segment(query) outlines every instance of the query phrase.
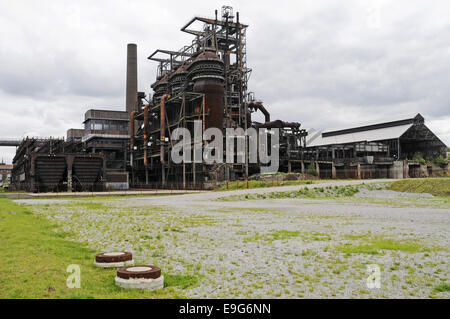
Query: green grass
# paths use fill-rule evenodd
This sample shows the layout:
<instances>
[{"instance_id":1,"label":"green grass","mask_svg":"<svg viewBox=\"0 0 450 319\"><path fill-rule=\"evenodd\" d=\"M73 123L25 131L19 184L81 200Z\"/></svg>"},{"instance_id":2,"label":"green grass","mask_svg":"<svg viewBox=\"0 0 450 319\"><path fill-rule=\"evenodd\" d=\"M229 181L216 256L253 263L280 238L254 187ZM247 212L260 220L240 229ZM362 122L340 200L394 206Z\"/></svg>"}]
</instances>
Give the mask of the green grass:
<instances>
[{"instance_id":1,"label":"green grass","mask_svg":"<svg viewBox=\"0 0 450 319\"><path fill-rule=\"evenodd\" d=\"M353 244L349 243L337 246L337 250L347 254L357 253L360 254L377 254L385 250L393 250L411 253L421 252L435 250L436 248L427 247L419 243L407 241L401 242L390 239L379 237L367 241L367 243L357 244Z\"/></svg>"},{"instance_id":2,"label":"green grass","mask_svg":"<svg viewBox=\"0 0 450 319\"><path fill-rule=\"evenodd\" d=\"M270 234L269 236L273 238L275 240L283 240L291 238L300 236L300 232L299 231L295 231L279 230L281 231L276 231Z\"/></svg>"},{"instance_id":3,"label":"green grass","mask_svg":"<svg viewBox=\"0 0 450 319\"><path fill-rule=\"evenodd\" d=\"M434 291L439 292L449 292L450 290L450 284L444 283L439 285L434 288Z\"/></svg>"},{"instance_id":4,"label":"green grass","mask_svg":"<svg viewBox=\"0 0 450 319\"><path fill-rule=\"evenodd\" d=\"M215 191L228 191L240 189L246 189L265 188L283 186L303 185L308 184L312 184L315 182L311 180L294 180L276 181L278 180L270 181L261 181L249 180L247 188L247 181L238 181L228 182L228 189L226 183L221 184L219 188L215 189Z\"/></svg>"},{"instance_id":5,"label":"green grass","mask_svg":"<svg viewBox=\"0 0 450 319\"><path fill-rule=\"evenodd\" d=\"M359 192L358 186L346 185L348 186L336 186L314 187L310 188L306 187L293 191L286 191L257 194L235 195L224 197L219 198L219 200L224 201L247 200L281 199L294 198L326 199L334 199L344 197L352 197Z\"/></svg>"},{"instance_id":6,"label":"green grass","mask_svg":"<svg viewBox=\"0 0 450 319\"><path fill-rule=\"evenodd\" d=\"M191 275L172 275L166 274L164 280L165 278L165 286L168 287L175 287L179 288L184 289L198 285L198 277Z\"/></svg>"},{"instance_id":7,"label":"green grass","mask_svg":"<svg viewBox=\"0 0 450 319\"><path fill-rule=\"evenodd\" d=\"M92 199L99 200L110 200L123 199L145 197L152 197L171 196L187 194L192 193L186 190L186 193L174 193L172 194L168 193L164 193L158 194L160 193L146 194L114 194L114 192L108 193L109 192L100 193L89 195L89 193L76 193L79 194L84 194L82 195L59 195L51 196L33 197L33 199L46 199L44 200L53 199L62 200L79 201L94 200Z\"/></svg>"},{"instance_id":8,"label":"green grass","mask_svg":"<svg viewBox=\"0 0 450 319\"><path fill-rule=\"evenodd\" d=\"M408 198L410 197L398 198L386 198L364 197L343 197L335 199L337 203L345 203L366 204L381 205L385 206L398 208L409 207L446 208L450 208L450 197L438 197L426 198L420 197L414 198L416 197Z\"/></svg>"},{"instance_id":9,"label":"green grass","mask_svg":"<svg viewBox=\"0 0 450 319\"><path fill-rule=\"evenodd\" d=\"M10 199L0 198L0 254L2 258L0 265L0 298L183 298L183 290L197 283L196 277L191 275L183 276L164 273L166 287L160 291L125 290L116 286L114 280L116 271L112 269L103 269L93 266L94 255L98 252L85 248L82 244L70 241L66 238L69 234L62 232L56 233L58 226L53 224L44 217L35 215L25 207L14 204ZM81 288L69 289L65 283L69 275L66 271L67 265L76 264L81 267ZM14 211L18 214L9 214Z\"/></svg>"},{"instance_id":10,"label":"green grass","mask_svg":"<svg viewBox=\"0 0 450 319\"><path fill-rule=\"evenodd\" d=\"M270 233L264 234L255 233L253 236L251 236L244 238L244 242L263 241L272 242L275 240L286 240L292 238L298 237L302 234L298 231L294 231L280 230L278 231L274 231Z\"/></svg>"},{"instance_id":11,"label":"green grass","mask_svg":"<svg viewBox=\"0 0 450 319\"><path fill-rule=\"evenodd\" d=\"M391 184L387 189L400 192L421 193L428 193L432 194L436 196L450 196L450 178L427 178L423 179L408 179L397 181Z\"/></svg>"},{"instance_id":12,"label":"green grass","mask_svg":"<svg viewBox=\"0 0 450 319\"><path fill-rule=\"evenodd\" d=\"M326 241L331 240L330 234L315 232L304 232L296 231L280 230L276 230L278 231L273 231L269 233L263 234L255 233L254 235L243 238L245 243L249 242L253 242L264 241L270 243L276 240L286 241L293 238L300 238L304 241Z\"/></svg>"}]
</instances>

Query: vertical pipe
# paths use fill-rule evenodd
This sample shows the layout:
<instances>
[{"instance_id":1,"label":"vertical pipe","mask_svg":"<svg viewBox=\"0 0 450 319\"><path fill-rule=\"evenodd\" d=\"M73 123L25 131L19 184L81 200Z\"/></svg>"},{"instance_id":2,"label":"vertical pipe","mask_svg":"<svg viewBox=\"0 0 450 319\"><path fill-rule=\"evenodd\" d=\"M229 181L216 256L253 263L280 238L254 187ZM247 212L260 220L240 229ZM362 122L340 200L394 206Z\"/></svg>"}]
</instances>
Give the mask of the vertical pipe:
<instances>
[{"instance_id":1,"label":"vertical pipe","mask_svg":"<svg viewBox=\"0 0 450 319\"><path fill-rule=\"evenodd\" d=\"M206 125L205 110L205 94L202 99L202 117L203 127L202 127L203 129L202 134L204 133L206 129Z\"/></svg>"},{"instance_id":2,"label":"vertical pipe","mask_svg":"<svg viewBox=\"0 0 450 319\"><path fill-rule=\"evenodd\" d=\"M186 128L186 101L185 94L183 94L183 99L182 103L183 107L183 127ZM183 158L183 189L186 189L186 162ZM217 9L216 12L217 14Z\"/></svg>"},{"instance_id":3,"label":"vertical pipe","mask_svg":"<svg viewBox=\"0 0 450 319\"><path fill-rule=\"evenodd\" d=\"M130 114L129 125L130 145L130 157L131 177L131 184L133 184L134 174L133 170L134 164L134 160L133 156L134 152L134 127L134 117L135 113L133 110Z\"/></svg>"},{"instance_id":4,"label":"vertical pipe","mask_svg":"<svg viewBox=\"0 0 450 319\"><path fill-rule=\"evenodd\" d=\"M214 23L213 38L213 46L214 48L218 49L217 44L217 37L216 33L217 25L217 20L218 12L219 11L215 10L215 19Z\"/></svg>"},{"instance_id":5,"label":"vertical pipe","mask_svg":"<svg viewBox=\"0 0 450 319\"><path fill-rule=\"evenodd\" d=\"M169 94L164 94L161 99L160 110L160 132L161 148L160 159L162 164L166 163L165 162L164 153L165 133L165 128L166 130L165 123L165 116L166 118L165 106L166 100L171 97L170 96Z\"/></svg>"},{"instance_id":6,"label":"vertical pipe","mask_svg":"<svg viewBox=\"0 0 450 319\"><path fill-rule=\"evenodd\" d=\"M161 142L160 151L161 170L162 174L162 185L164 186L166 182L165 173L165 145L164 147L165 139L165 120L166 116L165 107L166 100L171 97L170 96L169 94L164 94L161 99L160 110L160 144Z\"/></svg>"},{"instance_id":7,"label":"vertical pipe","mask_svg":"<svg viewBox=\"0 0 450 319\"><path fill-rule=\"evenodd\" d=\"M144 107L144 164L147 168L148 164L147 154L148 140L148 130L149 120L148 116L149 106L147 103Z\"/></svg>"},{"instance_id":8,"label":"vertical pipe","mask_svg":"<svg viewBox=\"0 0 450 319\"><path fill-rule=\"evenodd\" d=\"M131 113L130 111L129 126L130 143L130 147L131 153L129 154L133 154L134 146L134 125L135 127L134 118L135 113L133 110ZM132 163L131 166L133 166Z\"/></svg>"},{"instance_id":9,"label":"vertical pipe","mask_svg":"<svg viewBox=\"0 0 450 319\"><path fill-rule=\"evenodd\" d=\"M148 156L147 152L148 144L148 129L149 121L148 116L149 106L147 103L144 107L144 157L145 177L145 182L147 186L148 184Z\"/></svg>"},{"instance_id":10,"label":"vertical pipe","mask_svg":"<svg viewBox=\"0 0 450 319\"><path fill-rule=\"evenodd\" d=\"M133 111L137 110L137 44L127 44L127 64L126 87L126 110L129 114Z\"/></svg>"}]
</instances>

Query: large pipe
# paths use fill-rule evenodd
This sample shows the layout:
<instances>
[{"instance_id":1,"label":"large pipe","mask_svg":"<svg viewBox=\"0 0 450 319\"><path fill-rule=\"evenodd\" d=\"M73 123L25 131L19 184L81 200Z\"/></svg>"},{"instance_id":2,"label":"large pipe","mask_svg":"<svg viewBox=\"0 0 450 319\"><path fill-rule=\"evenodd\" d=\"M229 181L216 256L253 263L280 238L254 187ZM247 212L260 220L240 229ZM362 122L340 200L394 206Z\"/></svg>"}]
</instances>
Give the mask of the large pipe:
<instances>
[{"instance_id":1,"label":"large pipe","mask_svg":"<svg viewBox=\"0 0 450 319\"><path fill-rule=\"evenodd\" d=\"M288 127L289 128L295 129L299 129L301 126L301 124L296 122L286 122L279 120L275 120L275 121L263 123L255 123L255 127L258 128L280 128L280 129Z\"/></svg>"},{"instance_id":2,"label":"large pipe","mask_svg":"<svg viewBox=\"0 0 450 319\"><path fill-rule=\"evenodd\" d=\"M8 146L6 147L13 146L20 146L22 140L4 139L0 139L0 146Z\"/></svg>"},{"instance_id":3,"label":"large pipe","mask_svg":"<svg viewBox=\"0 0 450 319\"><path fill-rule=\"evenodd\" d=\"M135 129L135 121L134 119L135 111L130 112L129 125L130 145L130 166L133 166L133 161L134 145L135 137L134 133Z\"/></svg>"},{"instance_id":4,"label":"large pipe","mask_svg":"<svg viewBox=\"0 0 450 319\"><path fill-rule=\"evenodd\" d=\"M170 98L170 94L164 94L161 99L160 110L160 137L161 141L160 156L161 163L165 163L164 151L165 135L165 128L166 130L165 123L165 116L166 118L165 106L166 100Z\"/></svg>"},{"instance_id":5,"label":"large pipe","mask_svg":"<svg viewBox=\"0 0 450 319\"><path fill-rule=\"evenodd\" d=\"M257 110L259 109L264 115L265 117L265 121L266 123L270 122L270 114L267 110L263 105L262 103L258 102L250 102L248 105L249 108Z\"/></svg>"},{"instance_id":6,"label":"large pipe","mask_svg":"<svg viewBox=\"0 0 450 319\"><path fill-rule=\"evenodd\" d=\"M137 80L137 44L127 44L127 68L126 91L126 110L129 114L133 111L137 111Z\"/></svg>"},{"instance_id":7,"label":"large pipe","mask_svg":"<svg viewBox=\"0 0 450 319\"><path fill-rule=\"evenodd\" d=\"M149 110L149 106L147 103L144 107L144 165L147 166L148 164L147 154L148 140L148 130L149 120L148 116Z\"/></svg>"},{"instance_id":8,"label":"large pipe","mask_svg":"<svg viewBox=\"0 0 450 319\"><path fill-rule=\"evenodd\" d=\"M130 143L130 147L132 151L134 148L134 127L135 121L134 119L135 111L133 111L130 113L129 126Z\"/></svg>"}]
</instances>

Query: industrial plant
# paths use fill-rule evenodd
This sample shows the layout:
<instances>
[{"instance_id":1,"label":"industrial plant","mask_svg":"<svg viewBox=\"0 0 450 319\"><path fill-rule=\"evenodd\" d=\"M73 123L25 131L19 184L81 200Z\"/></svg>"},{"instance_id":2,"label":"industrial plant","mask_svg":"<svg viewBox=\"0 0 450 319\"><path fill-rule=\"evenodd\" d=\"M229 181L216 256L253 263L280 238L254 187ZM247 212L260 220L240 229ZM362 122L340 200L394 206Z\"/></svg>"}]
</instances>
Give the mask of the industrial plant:
<instances>
[{"instance_id":1,"label":"industrial plant","mask_svg":"<svg viewBox=\"0 0 450 319\"><path fill-rule=\"evenodd\" d=\"M182 27L181 31L192 35L192 42L179 49L156 49L147 59L156 63L157 75L155 82L150 85L152 93L138 92L137 73L137 44L129 44L127 48L126 107L124 111L90 109L85 114L83 129L69 128L66 139L27 138L20 141L0 141L0 146L18 146L11 172L11 185L13 189L34 192L106 190L110 189L149 188L210 189L224 181L248 179L258 173L266 163L249 161L249 136L236 136L242 139L245 147L242 155L237 148L223 150L223 157L242 158L233 162L210 163L203 160L191 162L175 163L170 156L177 141L172 134L177 128L186 128L194 137L197 123L201 123L201 134L211 127L223 132L229 129L246 131L251 128L268 131L279 129L279 171L305 178L307 174L320 178L399 178L432 176L434 170L423 163L410 161L419 153L424 158L446 157L446 146L425 124L424 119L419 113L323 131L303 128L301 123L272 119L268 107L249 90L250 68L247 61L247 25L241 21L239 13L225 5L213 18L195 17ZM264 114L264 122L258 123L251 118L256 111ZM205 149L212 140L198 142Z\"/></svg>"}]
</instances>

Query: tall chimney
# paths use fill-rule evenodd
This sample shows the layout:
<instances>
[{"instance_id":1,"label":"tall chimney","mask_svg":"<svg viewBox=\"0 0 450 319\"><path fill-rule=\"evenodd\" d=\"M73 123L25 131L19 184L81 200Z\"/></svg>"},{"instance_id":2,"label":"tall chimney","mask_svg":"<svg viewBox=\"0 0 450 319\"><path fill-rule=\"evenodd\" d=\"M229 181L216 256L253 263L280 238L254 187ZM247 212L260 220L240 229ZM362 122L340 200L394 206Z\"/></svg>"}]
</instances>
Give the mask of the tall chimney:
<instances>
[{"instance_id":1,"label":"tall chimney","mask_svg":"<svg viewBox=\"0 0 450 319\"><path fill-rule=\"evenodd\" d=\"M126 110L129 115L133 111L137 111L137 69L137 44L127 44L127 69L126 92Z\"/></svg>"}]
</instances>

